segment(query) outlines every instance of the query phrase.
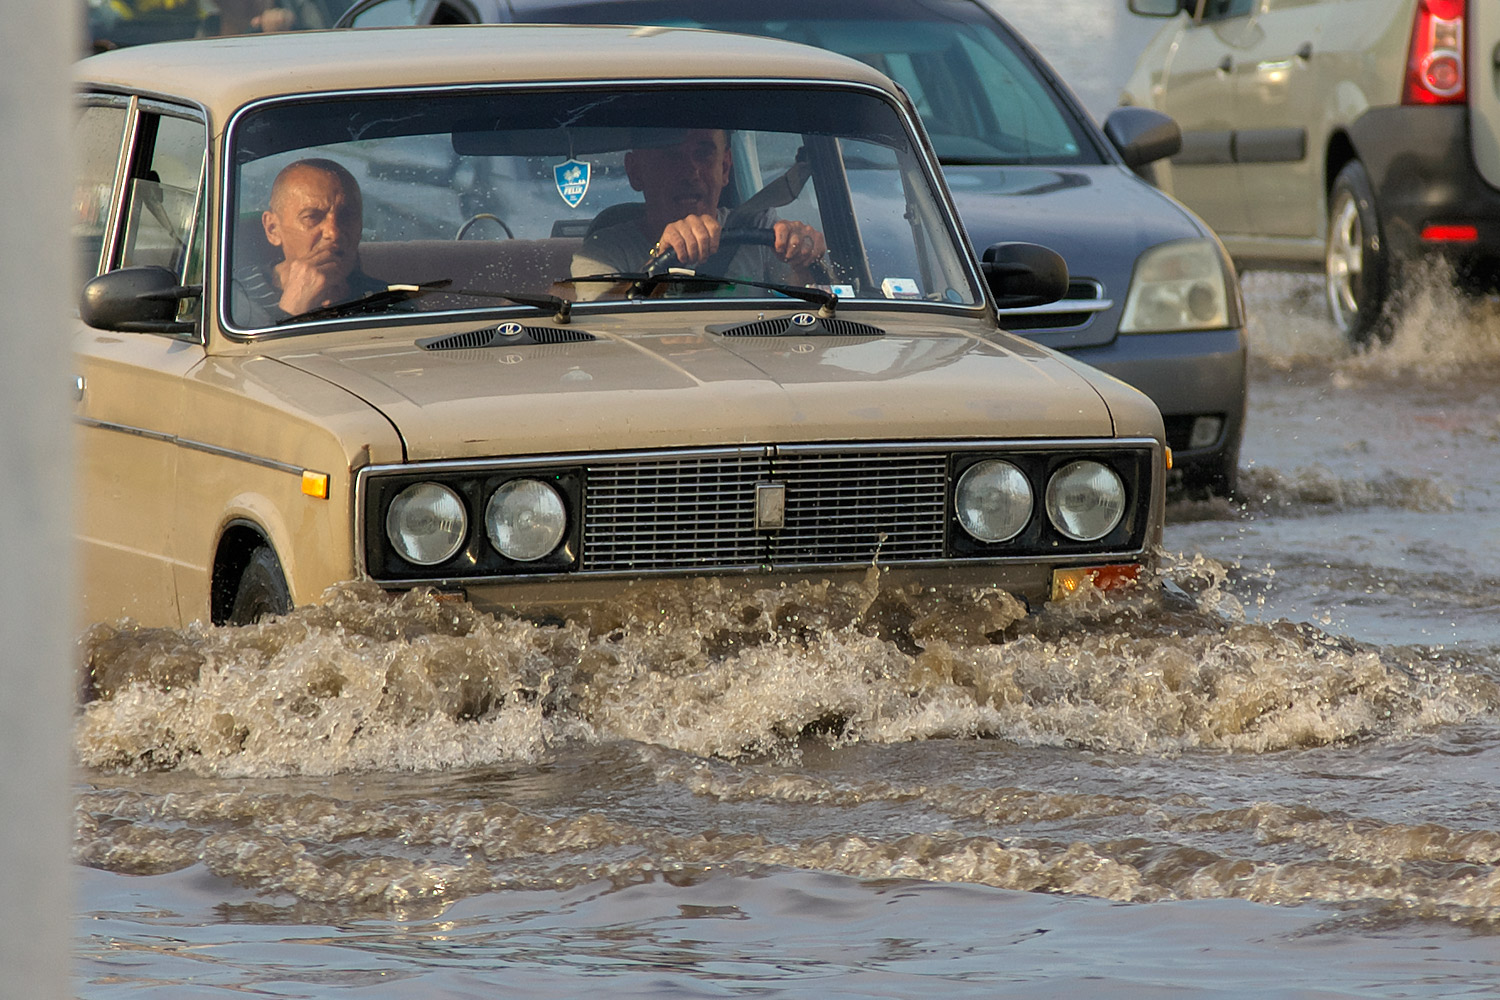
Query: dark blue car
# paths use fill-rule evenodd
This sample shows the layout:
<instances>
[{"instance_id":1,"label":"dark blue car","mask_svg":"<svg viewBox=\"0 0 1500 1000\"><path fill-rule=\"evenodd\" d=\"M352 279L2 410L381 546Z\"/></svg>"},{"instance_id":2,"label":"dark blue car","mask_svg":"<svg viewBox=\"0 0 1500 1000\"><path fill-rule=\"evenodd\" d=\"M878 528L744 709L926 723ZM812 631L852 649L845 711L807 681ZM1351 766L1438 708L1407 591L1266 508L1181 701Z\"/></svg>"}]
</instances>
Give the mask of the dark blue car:
<instances>
[{"instance_id":1,"label":"dark blue car","mask_svg":"<svg viewBox=\"0 0 1500 1000\"><path fill-rule=\"evenodd\" d=\"M907 90L922 115L972 246L979 249L1005 241L1033 241L1062 254L1072 277L1069 296L1055 304L1003 312L1006 327L1113 374L1150 395L1163 414L1179 485L1190 493L1233 493L1246 404L1246 352L1242 303L1233 267L1214 233L1192 213L1132 172L1177 150L1181 135L1169 117L1143 108L1117 108L1100 129L1049 66L1015 31L976 0L758 0L753 4L723 0L361 0L340 19L342 27L513 22L642 24L699 27L784 38L836 51L872 64Z\"/></svg>"}]
</instances>

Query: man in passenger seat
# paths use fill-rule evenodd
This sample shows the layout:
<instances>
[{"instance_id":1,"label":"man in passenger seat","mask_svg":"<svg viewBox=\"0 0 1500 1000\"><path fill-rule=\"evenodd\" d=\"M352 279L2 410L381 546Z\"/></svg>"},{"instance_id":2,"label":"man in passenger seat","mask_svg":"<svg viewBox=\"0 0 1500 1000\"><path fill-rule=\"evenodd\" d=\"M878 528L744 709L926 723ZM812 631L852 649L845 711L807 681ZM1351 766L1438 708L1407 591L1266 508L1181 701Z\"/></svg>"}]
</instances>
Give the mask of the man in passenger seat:
<instances>
[{"instance_id":1,"label":"man in passenger seat","mask_svg":"<svg viewBox=\"0 0 1500 1000\"><path fill-rule=\"evenodd\" d=\"M640 271L660 252L671 249L685 267L700 265L718 250L727 210L720 208L719 197L731 178L733 162L727 134L721 129L692 129L675 144L637 148L625 153L624 164L630 185L644 196L644 214L590 234L572 261L571 272L575 277L603 273ZM779 220L774 223L775 246L744 246L734 255L725 275L749 279L806 285L813 281L809 266L822 259L828 247L821 232L799 221ZM604 283L578 283L578 298L600 298L610 290Z\"/></svg>"}]
</instances>

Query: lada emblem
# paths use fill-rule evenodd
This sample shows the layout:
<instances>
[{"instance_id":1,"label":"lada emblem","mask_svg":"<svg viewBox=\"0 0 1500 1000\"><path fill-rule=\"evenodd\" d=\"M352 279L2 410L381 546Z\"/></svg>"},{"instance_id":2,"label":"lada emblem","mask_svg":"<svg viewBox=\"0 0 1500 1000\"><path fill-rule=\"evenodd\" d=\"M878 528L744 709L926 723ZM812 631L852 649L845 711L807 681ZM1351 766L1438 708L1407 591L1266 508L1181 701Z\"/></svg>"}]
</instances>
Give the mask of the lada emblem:
<instances>
[{"instance_id":1,"label":"lada emblem","mask_svg":"<svg viewBox=\"0 0 1500 1000\"><path fill-rule=\"evenodd\" d=\"M505 337L515 337L524 333L525 329L522 324L514 322L508 322L500 324L496 329L496 333L500 336Z\"/></svg>"},{"instance_id":2,"label":"lada emblem","mask_svg":"<svg viewBox=\"0 0 1500 1000\"><path fill-rule=\"evenodd\" d=\"M794 326L805 328L815 325L817 321L817 317L810 313L796 313L790 319L790 323Z\"/></svg>"},{"instance_id":3,"label":"lada emblem","mask_svg":"<svg viewBox=\"0 0 1500 1000\"><path fill-rule=\"evenodd\" d=\"M521 363L523 360L523 356L516 354L509 354L502 356L499 360L501 364L512 365Z\"/></svg>"},{"instance_id":4,"label":"lada emblem","mask_svg":"<svg viewBox=\"0 0 1500 1000\"><path fill-rule=\"evenodd\" d=\"M756 530L764 532L777 531L785 526L785 510L786 488L783 483L757 483L755 489L755 508Z\"/></svg>"},{"instance_id":5,"label":"lada emblem","mask_svg":"<svg viewBox=\"0 0 1500 1000\"><path fill-rule=\"evenodd\" d=\"M794 353L812 353L815 349L815 345L803 342L794 345L792 349Z\"/></svg>"}]
</instances>

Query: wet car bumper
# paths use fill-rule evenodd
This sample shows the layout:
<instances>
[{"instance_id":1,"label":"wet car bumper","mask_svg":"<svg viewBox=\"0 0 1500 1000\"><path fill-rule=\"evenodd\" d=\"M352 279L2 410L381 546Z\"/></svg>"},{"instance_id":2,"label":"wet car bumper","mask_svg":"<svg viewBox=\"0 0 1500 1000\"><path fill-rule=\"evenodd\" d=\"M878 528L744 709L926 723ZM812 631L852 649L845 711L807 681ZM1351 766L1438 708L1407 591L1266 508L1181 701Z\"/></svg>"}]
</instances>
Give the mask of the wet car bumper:
<instances>
[{"instance_id":1,"label":"wet car bumper","mask_svg":"<svg viewBox=\"0 0 1500 1000\"><path fill-rule=\"evenodd\" d=\"M1154 571L1154 558L1144 552L1102 558L1063 560L1054 566L1033 563L899 567L866 566L826 570L814 573L753 573L738 575L620 579L517 580L434 587L439 596L465 600L488 613L520 615L532 619L587 619L591 612L610 607L679 606L694 594L711 591L717 604L750 598L758 591L806 587L819 591L826 585L872 601L878 594L900 590L949 591L972 596L977 589L992 588L1012 595L1033 609L1076 588L1079 573L1086 573L1100 589L1118 589L1146 582Z\"/></svg>"},{"instance_id":2,"label":"wet car bumper","mask_svg":"<svg viewBox=\"0 0 1500 1000\"><path fill-rule=\"evenodd\" d=\"M1141 390L1156 403L1162 414L1175 468L1191 481L1196 473L1234 467L1238 458L1245 420L1247 342L1243 328L1226 330L1120 335L1112 345L1068 350L1067 355L1103 371ZM1222 422L1212 443L1194 442L1194 428L1203 435L1206 421L1217 418Z\"/></svg>"},{"instance_id":3,"label":"wet car bumper","mask_svg":"<svg viewBox=\"0 0 1500 1000\"><path fill-rule=\"evenodd\" d=\"M1400 258L1418 258L1439 253L1467 274L1494 273L1500 261L1500 192L1479 175L1471 155L1470 108L1462 106L1396 106L1371 109L1350 127L1355 147L1369 174L1374 191L1387 245ZM1430 226L1473 226L1473 238L1460 240L1423 239L1423 231Z\"/></svg>"}]
</instances>

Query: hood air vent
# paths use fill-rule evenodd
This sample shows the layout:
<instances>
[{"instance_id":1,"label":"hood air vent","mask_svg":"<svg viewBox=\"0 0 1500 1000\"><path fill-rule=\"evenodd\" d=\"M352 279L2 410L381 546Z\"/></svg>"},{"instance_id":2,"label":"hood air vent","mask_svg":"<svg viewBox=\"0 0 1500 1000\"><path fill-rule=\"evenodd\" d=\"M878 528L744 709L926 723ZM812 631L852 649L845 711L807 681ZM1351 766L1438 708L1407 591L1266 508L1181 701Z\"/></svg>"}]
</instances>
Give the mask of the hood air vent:
<instances>
[{"instance_id":1,"label":"hood air vent","mask_svg":"<svg viewBox=\"0 0 1500 1000\"><path fill-rule=\"evenodd\" d=\"M790 316L735 325L721 325L708 327L709 332L729 337L814 337L821 336L844 337L882 337L886 331L873 325L834 318L822 318L813 313L795 313Z\"/></svg>"},{"instance_id":2,"label":"hood air vent","mask_svg":"<svg viewBox=\"0 0 1500 1000\"><path fill-rule=\"evenodd\" d=\"M429 351L466 350L494 347L589 342L597 340L596 336L586 331L567 328L527 326L517 323L504 323L497 326L418 340L416 345Z\"/></svg>"}]
</instances>

